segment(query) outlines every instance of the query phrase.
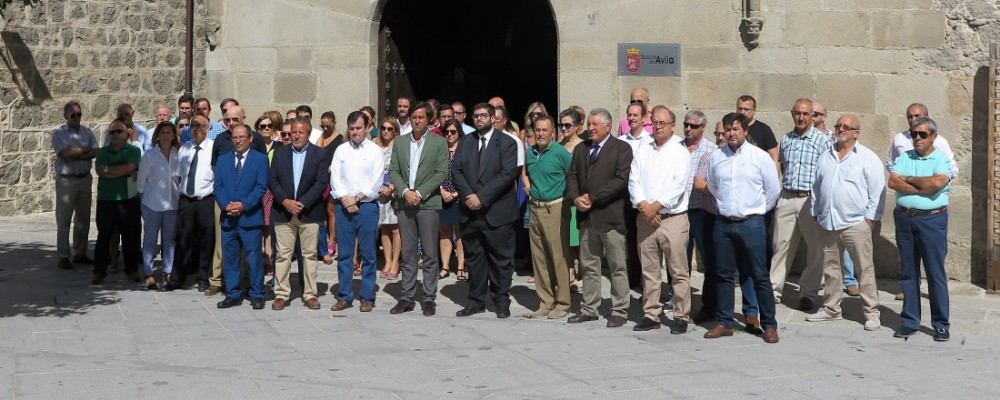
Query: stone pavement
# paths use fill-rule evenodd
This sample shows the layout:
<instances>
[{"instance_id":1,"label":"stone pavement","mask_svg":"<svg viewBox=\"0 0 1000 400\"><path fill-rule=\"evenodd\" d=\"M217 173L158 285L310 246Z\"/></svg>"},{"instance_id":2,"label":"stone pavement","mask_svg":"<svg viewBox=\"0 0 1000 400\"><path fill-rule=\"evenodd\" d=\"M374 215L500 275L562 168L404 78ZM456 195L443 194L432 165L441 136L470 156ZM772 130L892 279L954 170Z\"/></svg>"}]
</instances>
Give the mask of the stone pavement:
<instances>
[{"instance_id":1,"label":"stone pavement","mask_svg":"<svg viewBox=\"0 0 1000 400\"><path fill-rule=\"evenodd\" d=\"M418 312L389 316L400 283L381 280L375 311L362 315L356 307L340 313L328 311L334 301L329 291L336 281L332 266L321 266L322 311L310 311L295 300L285 311L252 310L249 305L221 311L214 306L222 297L207 297L192 289L169 293L149 291L115 273L101 287L89 286L90 271L84 266L66 272L55 267L53 215L0 218L0 399L176 399L180 398L469 399L581 398L604 399L681 398L995 398L1000 367L1000 297L986 295L976 286L954 283L952 289L952 341L938 344L930 339L929 316L925 316L923 332L905 341L892 337L901 303L892 299L899 286L880 280L883 330L864 332L857 298L845 299L845 321L806 323L802 312L779 305L780 344L767 345L758 337L738 331L733 338L703 340L704 327L695 327L687 335L670 335L666 330L638 333L627 328L607 329L602 321L573 326L561 321L521 319L518 315L538 302L524 276L515 278L513 318L499 321L491 312L462 319L454 317L467 295L467 285L452 278L442 281L438 317L425 318ZM633 293L630 321L641 318L641 300ZM695 273L693 286L700 287L701 277ZM696 308L701 295L695 290Z\"/></svg>"}]
</instances>

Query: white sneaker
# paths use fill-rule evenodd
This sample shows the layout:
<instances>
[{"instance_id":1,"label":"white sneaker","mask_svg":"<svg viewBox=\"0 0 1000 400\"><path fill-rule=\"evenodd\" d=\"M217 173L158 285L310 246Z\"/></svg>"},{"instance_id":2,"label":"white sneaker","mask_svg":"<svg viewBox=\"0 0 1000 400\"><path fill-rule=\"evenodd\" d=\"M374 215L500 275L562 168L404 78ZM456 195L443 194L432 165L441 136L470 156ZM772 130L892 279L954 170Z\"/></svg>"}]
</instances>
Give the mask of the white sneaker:
<instances>
[{"instance_id":1,"label":"white sneaker","mask_svg":"<svg viewBox=\"0 0 1000 400\"><path fill-rule=\"evenodd\" d=\"M864 324L864 329L868 331L872 331L879 330L881 327L880 316L868 316Z\"/></svg>"},{"instance_id":2,"label":"white sneaker","mask_svg":"<svg viewBox=\"0 0 1000 400\"><path fill-rule=\"evenodd\" d=\"M826 309L820 308L817 312L806 317L805 320L811 322L831 321L836 320L841 320L843 316L837 315L835 316L830 314Z\"/></svg>"}]
</instances>

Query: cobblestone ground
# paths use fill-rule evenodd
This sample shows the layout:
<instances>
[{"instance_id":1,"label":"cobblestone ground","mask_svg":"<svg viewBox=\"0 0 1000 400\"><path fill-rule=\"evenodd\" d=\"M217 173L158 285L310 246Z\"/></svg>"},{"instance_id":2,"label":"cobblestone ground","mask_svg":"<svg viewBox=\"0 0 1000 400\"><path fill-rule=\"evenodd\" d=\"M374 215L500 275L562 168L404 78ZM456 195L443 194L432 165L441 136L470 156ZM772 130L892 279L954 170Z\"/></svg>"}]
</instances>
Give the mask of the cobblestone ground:
<instances>
[{"instance_id":1,"label":"cobblestone ground","mask_svg":"<svg viewBox=\"0 0 1000 400\"><path fill-rule=\"evenodd\" d=\"M89 285L90 271L84 266L68 271L56 269L54 219L52 213L0 219L0 399L117 399L278 398L301 399L583 398L606 399L675 398L994 398L1000 369L1000 296L989 296L973 285L953 283L951 290L952 341L933 343L927 314L920 334L904 341L892 337L902 303L893 299L899 285L880 280L883 329L864 332L858 299L846 298L844 321L807 324L805 314L781 304L778 309L781 343L767 346L759 337L738 331L734 337L712 340L701 338L707 327L695 327L685 335L670 335L667 330L634 333L630 328L641 316L641 300L634 292L627 327L607 329L602 321L570 326L563 321L521 319L519 315L539 302L525 276L515 278L513 318L499 321L491 312L461 319L453 315L464 303L468 287L452 277L441 282L437 316L428 318L417 312L390 316L400 282L380 280L375 311L362 315L356 307L340 313L329 312L336 275L333 266L320 266L321 310L312 312L296 301L283 311L252 310L249 305L220 311L214 304L222 297L207 297L192 288L169 293L146 290L116 273L101 287ZM695 274L692 287L701 287L701 275ZM696 308L701 294L694 291ZM574 293L574 311L580 298Z\"/></svg>"}]
</instances>

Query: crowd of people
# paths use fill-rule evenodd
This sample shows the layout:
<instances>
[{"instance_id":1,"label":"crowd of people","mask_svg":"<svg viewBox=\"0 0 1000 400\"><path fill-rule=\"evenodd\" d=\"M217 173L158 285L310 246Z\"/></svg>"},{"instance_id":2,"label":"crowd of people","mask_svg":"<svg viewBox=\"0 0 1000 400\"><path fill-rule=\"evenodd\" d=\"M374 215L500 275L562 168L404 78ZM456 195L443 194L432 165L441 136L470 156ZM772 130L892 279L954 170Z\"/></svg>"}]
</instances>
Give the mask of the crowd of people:
<instances>
[{"instance_id":1,"label":"crowd of people","mask_svg":"<svg viewBox=\"0 0 1000 400\"><path fill-rule=\"evenodd\" d=\"M81 121L83 112L77 101L64 105L65 124L54 133L58 268L93 263L92 284L100 285L108 274L123 269L129 280L169 292L192 283L207 295L224 294L218 308L238 307L247 297L254 309L261 309L273 289L272 310L289 307L293 284L301 287L302 304L311 309L321 309L316 279L319 263L336 263L338 282L332 311L341 312L358 302L361 313L374 309L377 279L401 280L401 292L390 314L411 312L419 305L424 316L435 315L439 281L455 271L458 281L468 282L469 295L459 318L483 312L489 299L498 318L510 317L510 291L519 241L524 240L540 305L522 317L560 319L570 315L572 290L582 293L579 312L565 320L572 325L600 319L602 267L607 266L612 298L607 327L625 326L631 287L642 292L643 315L632 328L643 332L669 324L670 334L684 334L690 323L718 322L703 337L718 338L734 334L735 285L741 286L744 328L771 344L779 341L775 311L799 245L807 245L807 264L798 282L798 309L808 312L807 322L842 319L842 293L860 297L865 330L881 329L873 256L873 227L882 217L887 186L897 192L893 212L901 269L902 324L893 335L909 337L920 328L920 264L927 275L934 340L949 340L947 277L945 273L948 191L958 171L951 150L925 106L916 102L906 109L907 129L895 135L885 162L861 142L862 124L857 115L842 114L830 130L824 105L803 97L791 106L794 129L780 137L756 117L756 99L745 95L735 100L736 110L713 125L699 109L679 115L664 105L651 106L647 89L635 88L616 131L610 111L573 106L553 114L541 103L530 104L519 129L499 96L467 109L461 102L396 100L396 115L379 118L371 106L347 113L345 134L338 132L335 112L323 112L316 128L310 106L264 113L251 122L235 98L221 101L222 120L212 122L210 101L185 95L178 100L175 114L167 104L157 107L151 130L133 121L134 108L123 103L107 128L104 146ZM692 314L690 272L696 255L705 274L701 309ZM94 170L98 176L96 218L98 234L93 260L86 256ZM293 261L299 270L297 283L290 281ZM162 259L158 281L154 260ZM672 320L664 319L664 307L672 311Z\"/></svg>"}]
</instances>

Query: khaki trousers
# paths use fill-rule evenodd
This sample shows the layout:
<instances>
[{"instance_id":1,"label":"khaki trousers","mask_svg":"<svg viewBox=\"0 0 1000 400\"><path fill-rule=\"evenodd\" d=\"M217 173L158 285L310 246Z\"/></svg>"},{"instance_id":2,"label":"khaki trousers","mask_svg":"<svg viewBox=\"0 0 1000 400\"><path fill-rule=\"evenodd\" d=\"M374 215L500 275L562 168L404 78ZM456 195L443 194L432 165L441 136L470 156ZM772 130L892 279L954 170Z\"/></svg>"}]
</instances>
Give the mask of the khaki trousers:
<instances>
[{"instance_id":1,"label":"khaki trousers","mask_svg":"<svg viewBox=\"0 0 1000 400\"><path fill-rule=\"evenodd\" d=\"M611 315L626 317L630 299L628 278L627 273L625 235L615 230L601 232L592 228L589 220L581 222L580 233L580 273L583 282L582 289L583 300L581 304L581 314L593 317L599 316L598 309L602 302L601 285L602 256L606 257L609 267L611 290Z\"/></svg>"},{"instance_id":2,"label":"khaki trousers","mask_svg":"<svg viewBox=\"0 0 1000 400\"><path fill-rule=\"evenodd\" d=\"M840 230L828 231L822 228L818 230L819 243L821 247L823 263L823 271L825 279L823 306L831 315L838 316L842 314L841 303L844 288L843 277L842 260L841 256L846 248L851 259L855 264L855 275L859 283L860 294L863 311L866 317L880 315L878 298L873 259L873 251L872 230L865 221L851 227Z\"/></svg>"},{"instance_id":3,"label":"khaki trousers","mask_svg":"<svg viewBox=\"0 0 1000 400\"><path fill-rule=\"evenodd\" d=\"M569 205L561 199L554 201L542 203L529 202L529 215L530 223L528 231L535 279L536 292L540 299L539 310L551 310L568 312L570 307L569 272L569 260L565 257L569 254Z\"/></svg>"},{"instance_id":4,"label":"khaki trousers","mask_svg":"<svg viewBox=\"0 0 1000 400\"><path fill-rule=\"evenodd\" d=\"M665 258L673 292L674 319L689 319L691 305L690 288L690 276L687 260L687 249L690 227L687 213L670 217L663 216L658 226L653 226L640 215L636 221L639 258L642 265L644 312L646 318L659 322L662 311L660 300L662 281L661 260Z\"/></svg>"},{"instance_id":5,"label":"khaki trousers","mask_svg":"<svg viewBox=\"0 0 1000 400\"><path fill-rule=\"evenodd\" d=\"M317 269L316 246L307 244L316 243L319 230L319 223L302 223L296 214L288 223L274 222L274 231L277 248L275 268L275 297L287 300L292 292L289 280L292 257L295 247L297 237L302 244L303 270L303 283L302 300L306 301L317 296Z\"/></svg>"},{"instance_id":6,"label":"khaki trousers","mask_svg":"<svg viewBox=\"0 0 1000 400\"><path fill-rule=\"evenodd\" d=\"M780 303L788 272L792 266L800 242L803 238L808 246L807 264L801 275L799 282L800 288L800 297L817 298L822 272L822 253L819 248L817 234L819 227L812 216L810 209L810 197L795 197L783 189L775 207L773 229L773 256L770 268L770 274L776 303Z\"/></svg>"},{"instance_id":7,"label":"khaki trousers","mask_svg":"<svg viewBox=\"0 0 1000 400\"><path fill-rule=\"evenodd\" d=\"M92 201L92 176L88 174L80 178L72 177L56 176L56 201L55 210L57 226L57 254L59 258L69 258L73 256L85 255L87 250L89 233ZM72 248L70 242L71 223L72 225Z\"/></svg>"},{"instance_id":8,"label":"khaki trousers","mask_svg":"<svg viewBox=\"0 0 1000 400\"><path fill-rule=\"evenodd\" d=\"M221 227L220 223L221 215L221 210L217 202L213 201L215 213L214 225L215 227L215 245L212 266L212 273L208 283L212 286L222 287L222 248Z\"/></svg>"}]
</instances>

